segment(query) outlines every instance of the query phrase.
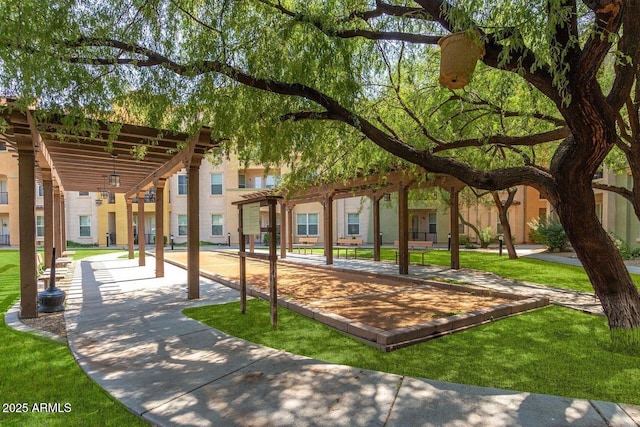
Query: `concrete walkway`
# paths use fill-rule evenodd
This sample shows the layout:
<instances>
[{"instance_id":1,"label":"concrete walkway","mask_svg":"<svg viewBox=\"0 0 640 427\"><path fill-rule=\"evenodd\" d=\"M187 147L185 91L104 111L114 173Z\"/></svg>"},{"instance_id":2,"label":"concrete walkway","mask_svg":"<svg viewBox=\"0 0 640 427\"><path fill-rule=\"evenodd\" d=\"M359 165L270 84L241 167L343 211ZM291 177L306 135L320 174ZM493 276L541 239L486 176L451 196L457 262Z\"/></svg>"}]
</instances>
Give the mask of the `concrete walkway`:
<instances>
[{"instance_id":1,"label":"concrete walkway","mask_svg":"<svg viewBox=\"0 0 640 427\"><path fill-rule=\"evenodd\" d=\"M330 364L255 345L227 335L184 316L181 311L187 307L238 300L237 291L207 280L201 280L201 300L187 301L186 271L171 265L165 265L165 279L155 279L153 266L139 267L136 260L119 259L117 254L108 254L77 262L65 312L69 345L78 362L88 375L137 414L159 426L513 426L639 426L640 408L634 406L462 385L395 375Z\"/></svg>"}]
</instances>

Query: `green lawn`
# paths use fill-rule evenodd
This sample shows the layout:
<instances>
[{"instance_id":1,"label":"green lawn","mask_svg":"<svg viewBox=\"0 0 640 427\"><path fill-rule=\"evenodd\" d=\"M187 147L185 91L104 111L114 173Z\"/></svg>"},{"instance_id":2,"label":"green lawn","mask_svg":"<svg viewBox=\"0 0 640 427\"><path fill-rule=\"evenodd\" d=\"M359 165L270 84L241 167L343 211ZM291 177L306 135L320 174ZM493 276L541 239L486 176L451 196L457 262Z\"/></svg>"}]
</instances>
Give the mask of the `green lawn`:
<instances>
[{"instance_id":1,"label":"green lawn","mask_svg":"<svg viewBox=\"0 0 640 427\"><path fill-rule=\"evenodd\" d=\"M480 270L493 273L502 277L541 284L545 284L552 287L562 288L590 292L594 292L587 276L582 267L552 263L546 261L523 257L511 261L506 255L501 257L493 253L466 251L460 251L460 262L462 267ZM425 264L445 266L450 266L450 251L438 250L430 250L425 257ZM395 250L391 248L381 248L381 260L395 261ZM373 249L363 248L358 250L358 258L373 259ZM411 253L411 263L421 263L421 255L417 253ZM632 274L632 277L636 284L640 284L640 275ZM314 254L322 254L322 249L314 249Z\"/></svg>"},{"instance_id":2,"label":"green lawn","mask_svg":"<svg viewBox=\"0 0 640 427\"><path fill-rule=\"evenodd\" d=\"M3 315L0 325L0 389L0 402L3 406L0 412L0 426L144 426L149 424L132 414L121 404L110 396L100 387L86 376L82 369L78 366L66 345L58 344L31 334L14 331L4 324L4 314L19 297L19 251L1 250L0 255L0 311ZM53 409L57 403L63 412L52 413L34 412L34 405L38 408L40 404L50 404ZM76 259L97 254L108 253L103 250L86 250L76 249ZM25 413L14 413L17 408L29 410Z\"/></svg>"},{"instance_id":3,"label":"green lawn","mask_svg":"<svg viewBox=\"0 0 640 427\"><path fill-rule=\"evenodd\" d=\"M640 404L640 355L616 351L612 348L610 335L605 319L554 306L513 317L388 353L384 353L321 324L279 307L278 330L270 328L268 303L260 300L249 300L246 316L240 314L239 303L235 303L186 309L185 314L224 332L262 345L334 363L416 377L422 377L459 383L581 398Z\"/></svg>"}]
</instances>

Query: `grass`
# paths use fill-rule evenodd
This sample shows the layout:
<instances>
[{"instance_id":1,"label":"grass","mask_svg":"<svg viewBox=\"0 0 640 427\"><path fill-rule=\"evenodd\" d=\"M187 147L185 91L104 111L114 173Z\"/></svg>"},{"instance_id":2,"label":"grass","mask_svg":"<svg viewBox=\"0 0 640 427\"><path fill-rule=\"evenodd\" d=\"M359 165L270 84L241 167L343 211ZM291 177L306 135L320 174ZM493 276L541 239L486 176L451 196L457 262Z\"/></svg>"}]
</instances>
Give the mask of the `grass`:
<instances>
[{"instance_id":1,"label":"grass","mask_svg":"<svg viewBox=\"0 0 640 427\"><path fill-rule=\"evenodd\" d=\"M499 321L388 353L384 353L317 322L282 308L279 309L278 330L272 330L269 320L269 304L262 300L248 300L247 315L240 315L239 303L185 309L185 314L224 332L252 342L329 362L403 375L497 388L623 403L640 404L640 355L614 351L606 319L554 306Z\"/></svg>"},{"instance_id":2,"label":"grass","mask_svg":"<svg viewBox=\"0 0 640 427\"><path fill-rule=\"evenodd\" d=\"M17 332L5 325L3 314L0 326L0 373L0 402L3 406L0 410L0 426L145 426L150 425L128 411L124 406L109 395L99 386L87 377L75 361L68 347L28 333ZM0 255L0 312L4 314L19 297L19 251L3 250ZM50 413L32 411L34 406L42 403L54 404L58 403L64 412ZM78 259L97 254L105 254L104 250L84 250L78 249L74 258ZM29 410L25 413L18 413L7 411L13 403Z\"/></svg>"},{"instance_id":3,"label":"grass","mask_svg":"<svg viewBox=\"0 0 640 427\"><path fill-rule=\"evenodd\" d=\"M463 267L489 272L505 278L542 284L552 287L568 289L593 293L593 288L583 268L578 266L559 264L546 261L523 257L511 261L507 256L500 257L496 254L492 253L468 251L460 251L460 262ZM425 257L425 263L435 265L450 266L450 252L442 250L430 250ZM389 248L381 248L381 260L395 261L395 249ZM373 259L373 249L362 248L358 250L358 258ZM417 253L411 253L411 262L416 263L421 262L421 255ZM632 278L636 284L640 284L640 275L632 274ZM314 254L322 254L322 249L314 249Z\"/></svg>"}]
</instances>

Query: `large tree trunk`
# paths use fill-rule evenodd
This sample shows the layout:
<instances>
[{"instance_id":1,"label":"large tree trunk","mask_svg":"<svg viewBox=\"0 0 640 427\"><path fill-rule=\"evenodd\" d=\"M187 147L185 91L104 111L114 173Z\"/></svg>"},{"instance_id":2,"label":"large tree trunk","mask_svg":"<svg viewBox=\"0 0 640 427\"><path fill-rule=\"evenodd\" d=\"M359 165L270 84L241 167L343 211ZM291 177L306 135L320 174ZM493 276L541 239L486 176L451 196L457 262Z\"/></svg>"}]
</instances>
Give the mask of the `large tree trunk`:
<instances>
[{"instance_id":1,"label":"large tree trunk","mask_svg":"<svg viewBox=\"0 0 640 427\"><path fill-rule=\"evenodd\" d=\"M578 189L573 181L573 185L557 186L563 203L557 208L560 219L578 257L582 263L586 272L601 303L611 329L621 328L628 329L640 327L640 295L627 269L619 252L614 246L612 241L599 222L595 212L595 203L593 192L587 182Z\"/></svg>"}]
</instances>

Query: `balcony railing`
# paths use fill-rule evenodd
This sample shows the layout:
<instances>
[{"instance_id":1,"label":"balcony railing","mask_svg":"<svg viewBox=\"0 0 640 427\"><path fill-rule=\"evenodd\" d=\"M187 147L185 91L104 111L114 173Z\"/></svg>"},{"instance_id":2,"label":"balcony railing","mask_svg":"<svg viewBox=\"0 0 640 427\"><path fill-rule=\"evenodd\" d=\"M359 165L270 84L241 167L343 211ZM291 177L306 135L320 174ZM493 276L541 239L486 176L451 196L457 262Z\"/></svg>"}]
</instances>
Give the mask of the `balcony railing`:
<instances>
[{"instance_id":1,"label":"balcony railing","mask_svg":"<svg viewBox=\"0 0 640 427\"><path fill-rule=\"evenodd\" d=\"M0 192L0 204L8 204L8 192Z\"/></svg>"},{"instance_id":2,"label":"balcony railing","mask_svg":"<svg viewBox=\"0 0 640 427\"><path fill-rule=\"evenodd\" d=\"M8 235L0 235L0 246L10 246L10 236Z\"/></svg>"}]
</instances>

